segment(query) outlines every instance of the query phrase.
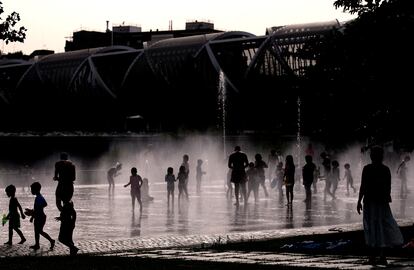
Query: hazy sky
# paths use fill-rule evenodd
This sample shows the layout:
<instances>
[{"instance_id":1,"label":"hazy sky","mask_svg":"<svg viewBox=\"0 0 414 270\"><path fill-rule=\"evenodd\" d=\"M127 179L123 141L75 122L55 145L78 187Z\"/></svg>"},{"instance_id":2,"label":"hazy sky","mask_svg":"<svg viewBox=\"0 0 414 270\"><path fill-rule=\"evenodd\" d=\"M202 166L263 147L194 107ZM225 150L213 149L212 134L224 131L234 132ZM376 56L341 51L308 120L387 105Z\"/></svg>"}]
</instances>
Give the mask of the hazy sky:
<instances>
[{"instance_id":1,"label":"hazy sky","mask_svg":"<svg viewBox=\"0 0 414 270\"><path fill-rule=\"evenodd\" d=\"M64 51L65 37L71 36L73 31L82 29L87 30L104 31L106 27L106 21L110 20L110 25L118 25L123 23L133 25L141 25L143 32L151 29L168 30L169 20L173 20L173 30L185 29L185 21L196 20L209 20L213 22L216 29L225 30L236 30L245 31L258 35L264 35L266 27L290 24L327 21L335 19L342 21L356 17L333 8L333 0L258 0L254 1L238 0L207 0L202 2L195 0L154 0L150 1L126 0L111 1L101 0L2 0L5 11L2 18L13 11L20 13L21 19L19 26L23 25L28 29L25 43L13 43L6 45L0 40L0 49L5 52L22 51L29 55L34 49L49 49L59 52Z\"/></svg>"}]
</instances>

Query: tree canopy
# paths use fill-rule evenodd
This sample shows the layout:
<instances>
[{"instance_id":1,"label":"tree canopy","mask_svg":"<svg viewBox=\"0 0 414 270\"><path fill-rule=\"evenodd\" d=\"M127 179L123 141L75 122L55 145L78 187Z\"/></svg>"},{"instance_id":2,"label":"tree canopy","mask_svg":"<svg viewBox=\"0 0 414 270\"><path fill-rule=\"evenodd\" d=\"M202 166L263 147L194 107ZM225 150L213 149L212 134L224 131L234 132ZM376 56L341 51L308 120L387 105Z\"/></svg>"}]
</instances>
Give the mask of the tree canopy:
<instances>
[{"instance_id":1,"label":"tree canopy","mask_svg":"<svg viewBox=\"0 0 414 270\"><path fill-rule=\"evenodd\" d=\"M4 20L1 16L4 12L3 4L0 0L0 40L4 40L7 44L10 42L23 42L26 36L26 32L27 30L26 28L22 26L18 28L16 25L20 21L20 17L19 13L15 12L10 13Z\"/></svg>"}]
</instances>

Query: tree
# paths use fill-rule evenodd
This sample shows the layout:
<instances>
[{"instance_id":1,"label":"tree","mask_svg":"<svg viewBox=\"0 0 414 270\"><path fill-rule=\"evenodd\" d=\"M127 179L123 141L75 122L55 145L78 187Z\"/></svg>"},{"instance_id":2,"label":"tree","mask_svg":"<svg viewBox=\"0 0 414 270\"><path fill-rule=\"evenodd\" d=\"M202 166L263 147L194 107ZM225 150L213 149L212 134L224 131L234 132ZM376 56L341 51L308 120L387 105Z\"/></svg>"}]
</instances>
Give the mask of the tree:
<instances>
[{"instance_id":1,"label":"tree","mask_svg":"<svg viewBox=\"0 0 414 270\"><path fill-rule=\"evenodd\" d=\"M8 15L4 21L0 16L0 40L4 40L7 44L10 42L23 42L26 36L26 33L27 29L23 26L17 29L16 25L20 20L20 15L16 12L12 12L12 13ZM1 1L0 2L0 15L5 12L4 11L2 4L3 5Z\"/></svg>"},{"instance_id":2,"label":"tree","mask_svg":"<svg viewBox=\"0 0 414 270\"><path fill-rule=\"evenodd\" d=\"M375 11L382 3L383 2L389 2L385 0L336 0L334 3L334 7L338 9L342 7L344 12L348 12L352 14L358 13L356 14L360 15L364 13Z\"/></svg>"}]
</instances>

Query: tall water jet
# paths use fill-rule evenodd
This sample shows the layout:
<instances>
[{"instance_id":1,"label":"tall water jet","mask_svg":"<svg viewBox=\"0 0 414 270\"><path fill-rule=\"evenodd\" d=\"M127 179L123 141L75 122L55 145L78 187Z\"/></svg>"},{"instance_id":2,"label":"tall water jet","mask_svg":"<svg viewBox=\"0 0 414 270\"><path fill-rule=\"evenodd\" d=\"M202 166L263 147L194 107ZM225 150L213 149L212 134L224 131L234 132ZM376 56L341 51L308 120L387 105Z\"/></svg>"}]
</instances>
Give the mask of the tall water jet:
<instances>
[{"instance_id":1,"label":"tall water jet","mask_svg":"<svg viewBox=\"0 0 414 270\"><path fill-rule=\"evenodd\" d=\"M297 160L298 168L301 168L301 159L302 161L301 152L301 140L302 142L301 135L301 100L300 96L298 96L297 101L297 134L296 138L297 154Z\"/></svg>"},{"instance_id":2,"label":"tall water jet","mask_svg":"<svg viewBox=\"0 0 414 270\"><path fill-rule=\"evenodd\" d=\"M226 79L224 74L221 70L219 74L218 95L218 129L220 129L220 124L221 126L222 133L223 149L223 155L225 159L227 157L226 146L226 99L227 95L226 90Z\"/></svg>"}]
</instances>

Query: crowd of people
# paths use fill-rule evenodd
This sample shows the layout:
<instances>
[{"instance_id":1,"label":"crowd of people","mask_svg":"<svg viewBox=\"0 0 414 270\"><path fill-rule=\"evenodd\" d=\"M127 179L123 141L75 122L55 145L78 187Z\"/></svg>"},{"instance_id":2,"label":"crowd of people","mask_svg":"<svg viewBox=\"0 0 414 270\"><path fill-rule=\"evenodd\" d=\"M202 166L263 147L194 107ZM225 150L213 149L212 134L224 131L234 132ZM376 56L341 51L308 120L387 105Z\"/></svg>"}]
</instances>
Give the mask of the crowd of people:
<instances>
[{"instance_id":1,"label":"crowd of people","mask_svg":"<svg viewBox=\"0 0 414 270\"><path fill-rule=\"evenodd\" d=\"M254 154L254 161L250 162L246 153L242 152L240 146L236 146L233 153L229 155L227 162L228 169L226 182L227 188L226 195L229 200L236 199L234 204L238 207L241 203L248 204L250 195L253 194L255 204L259 201L259 190L262 189L265 197L269 197L266 179L281 201L286 194L287 208L292 208L296 184L301 180L305 191L305 203L310 204L312 200L312 193L318 192L317 187L317 182L324 182L323 200L327 201L328 195L333 201L337 198L336 194L339 181L345 181L346 195L350 197L350 191L356 194L358 190L355 186L353 173L349 162L343 164L343 176L341 177L339 161L335 159L331 160L330 156L326 151L321 152L317 161L311 144L309 144L304 154L304 167L298 168L295 164L293 155L287 154L284 159L279 151L271 150L266 163L260 153ZM390 210L389 204L391 200L391 173L389 167L383 164L384 152L381 147L372 147L370 153L371 163L363 167L356 212L363 212L363 220L366 242L374 251L368 260L370 264L378 263L383 264L387 263L384 251L385 247L394 246L402 244L402 236ZM55 171L53 180L57 181L55 196L56 206L60 213L55 219L61 223L58 240L68 247L71 255L76 255L79 250L74 244L72 237L76 221L76 211L72 199L74 191L74 182L76 178L76 168L67 153L60 153L60 160L55 163ZM40 234L50 242L50 249L54 248L55 240L43 230L47 219L43 209L48 205L41 193L41 185L38 181L30 184L31 193L35 196L33 208L23 209L16 197L16 188L13 184L6 187L6 195L10 198L9 205L9 212L2 222L9 222L9 238L5 245L13 245L13 232L17 233L20 238L19 244L24 244L27 240L20 229L21 219L29 217L34 226L35 242L30 248L37 251L40 247ZM176 176L173 167L168 167L165 176L168 206L174 205L175 195L175 182L178 182L178 204L182 201L189 202L189 194L188 187L190 171L189 154L184 154ZM131 167L129 181L124 187L130 186L130 190L133 214L136 200L141 214L143 206L143 201L151 201L155 199L149 195L149 186L148 179L140 175L136 167ZM400 198L406 198L409 192L407 184L407 164L411 158L407 155L398 166L396 173L401 181ZM113 196L115 187L115 178L121 175L122 164L118 162L107 171L108 189L109 196ZM203 159L198 159L195 171L196 187L197 194L201 195L203 178L208 172L203 169ZM374 257L379 254L379 261Z\"/></svg>"}]
</instances>

